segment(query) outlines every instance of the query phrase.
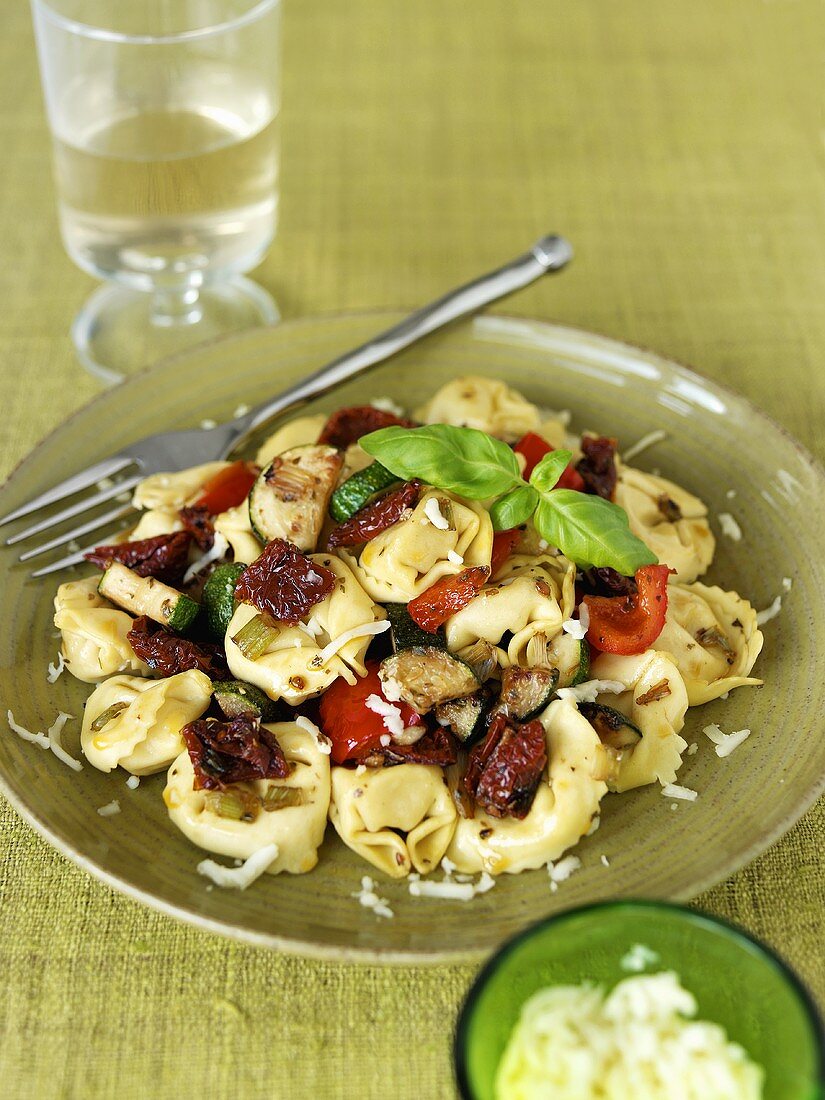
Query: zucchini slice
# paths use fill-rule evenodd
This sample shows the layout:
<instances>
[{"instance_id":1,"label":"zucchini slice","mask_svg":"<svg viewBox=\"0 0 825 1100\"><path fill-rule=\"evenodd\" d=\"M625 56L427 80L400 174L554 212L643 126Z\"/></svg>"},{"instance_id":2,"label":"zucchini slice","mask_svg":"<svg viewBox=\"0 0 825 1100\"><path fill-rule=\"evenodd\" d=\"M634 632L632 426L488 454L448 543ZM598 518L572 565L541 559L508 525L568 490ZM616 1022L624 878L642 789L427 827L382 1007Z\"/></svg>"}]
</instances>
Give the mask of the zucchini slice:
<instances>
[{"instance_id":1,"label":"zucchini slice","mask_svg":"<svg viewBox=\"0 0 825 1100\"><path fill-rule=\"evenodd\" d=\"M223 641L235 609L234 590L241 573L246 569L246 565L240 561L217 566L204 585L201 597L201 608L209 633L217 639Z\"/></svg>"},{"instance_id":2,"label":"zucchini slice","mask_svg":"<svg viewBox=\"0 0 825 1100\"><path fill-rule=\"evenodd\" d=\"M622 750L633 747L642 739L642 732L622 714L613 708L594 702L578 702L578 710L589 721L596 731L603 745L616 750Z\"/></svg>"},{"instance_id":3,"label":"zucchini slice","mask_svg":"<svg viewBox=\"0 0 825 1100\"><path fill-rule=\"evenodd\" d=\"M557 687L559 679L559 671L555 668L524 668L513 665L502 671L499 705L506 708L506 713L517 722L527 722L545 709Z\"/></svg>"},{"instance_id":4,"label":"zucchini slice","mask_svg":"<svg viewBox=\"0 0 825 1100\"><path fill-rule=\"evenodd\" d=\"M482 689L466 697L452 700L438 705L435 709L435 716L440 725L448 727L462 744L470 745L481 738L487 727L487 718L489 711L489 694Z\"/></svg>"},{"instance_id":5,"label":"zucchini slice","mask_svg":"<svg viewBox=\"0 0 825 1100\"><path fill-rule=\"evenodd\" d=\"M527 648L527 662L530 667L557 668L559 672L559 681L556 687L568 687L575 686L588 680L590 675L590 663L589 646L585 639L577 639L566 633L560 633L549 642L544 634L539 633L530 639Z\"/></svg>"},{"instance_id":6,"label":"zucchini slice","mask_svg":"<svg viewBox=\"0 0 825 1100\"><path fill-rule=\"evenodd\" d=\"M253 532L264 543L280 538L290 542L304 552L315 549L325 518L327 506L343 463L343 456L332 446L312 444L290 449L275 457L270 465L258 477L249 494L249 515Z\"/></svg>"},{"instance_id":7,"label":"zucchini slice","mask_svg":"<svg viewBox=\"0 0 825 1100\"><path fill-rule=\"evenodd\" d=\"M213 696L225 716L230 719L242 716L257 717L262 722L270 722L276 720L278 709L276 705L262 690L251 684L239 681L232 680L228 681L214 681L213 686Z\"/></svg>"},{"instance_id":8,"label":"zucchini slice","mask_svg":"<svg viewBox=\"0 0 825 1100\"><path fill-rule=\"evenodd\" d=\"M480 687L479 682L470 667L445 649L436 645L428 645L402 649L382 662L379 672L385 695L390 700L400 698L422 715L443 703L470 695Z\"/></svg>"},{"instance_id":9,"label":"zucchini slice","mask_svg":"<svg viewBox=\"0 0 825 1100\"><path fill-rule=\"evenodd\" d=\"M432 648L446 648L446 641L442 634L424 631L411 617L407 609L407 604L401 603L388 603L383 605L390 623L393 649L396 653L402 650L415 647Z\"/></svg>"},{"instance_id":10,"label":"zucchini slice","mask_svg":"<svg viewBox=\"0 0 825 1100\"><path fill-rule=\"evenodd\" d=\"M353 474L342 483L332 494L329 504L329 515L338 522L343 522L349 519L364 507L378 494L399 482L399 478L388 470L377 461L367 467Z\"/></svg>"},{"instance_id":11,"label":"zucchini slice","mask_svg":"<svg viewBox=\"0 0 825 1100\"><path fill-rule=\"evenodd\" d=\"M199 612L199 604L154 577L141 577L137 573L118 562L113 562L105 571L98 585L99 594L137 617L144 615L178 633L183 633L191 626Z\"/></svg>"}]
</instances>

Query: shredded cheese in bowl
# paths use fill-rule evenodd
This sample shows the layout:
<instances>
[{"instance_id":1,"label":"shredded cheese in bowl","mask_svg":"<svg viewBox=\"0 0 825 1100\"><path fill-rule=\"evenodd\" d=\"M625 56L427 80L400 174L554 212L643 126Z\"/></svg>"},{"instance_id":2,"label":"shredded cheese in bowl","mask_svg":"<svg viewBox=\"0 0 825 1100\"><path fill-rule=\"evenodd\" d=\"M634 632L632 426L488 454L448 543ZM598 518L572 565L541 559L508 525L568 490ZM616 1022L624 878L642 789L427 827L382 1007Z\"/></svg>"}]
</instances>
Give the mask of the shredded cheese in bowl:
<instances>
[{"instance_id":1,"label":"shredded cheese in bowl","mask_svg":"<svg viewBox=\"0 0 825 1100\"><path fill-rule=\"evenodd\" d=\"M624 979L606 996L604 988L587 983L577 986L554 986L537 991L526 1003L497 1070L495 1100L543 1100L549 1096L563 1100L761 1100L764 1073L741 1046L729 1040L722 1026L695 1018L698 1004L673 971Z\"/></svg>"}]
</instances>

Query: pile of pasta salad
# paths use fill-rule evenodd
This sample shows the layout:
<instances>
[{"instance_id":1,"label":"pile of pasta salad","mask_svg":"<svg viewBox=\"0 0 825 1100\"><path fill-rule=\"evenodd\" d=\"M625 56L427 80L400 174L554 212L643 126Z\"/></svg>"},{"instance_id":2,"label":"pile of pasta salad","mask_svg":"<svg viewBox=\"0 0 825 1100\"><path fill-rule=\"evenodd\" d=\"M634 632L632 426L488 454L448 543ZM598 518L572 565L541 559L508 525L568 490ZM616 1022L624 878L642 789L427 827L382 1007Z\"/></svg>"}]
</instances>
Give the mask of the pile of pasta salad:
<instances>
[{"instance_id":1,"label":"pile of pasta salad","mask_svg":"<svg viewBox=\"0 0 825 1100\"><path fill-rule=\"evenodd\" d=\"M94 688L84 707L81 748L93 767L142 777L167 770L163 798L171 820L197 847L275 873L312 871L329 821L344 844L392 879L426 875L442 864L463 875L514 873L551 864L590 831L605 793L675 782L687 744L680 735L687 709L759 681L749 676L764 641L752 606L736 593L698 581L712 563L714 543L703 502L677 485L624 464L611 437L569 435L562 418L551 417L499 380L468 376L450 381L408 419L401 410L363 406L294 419L269 437L252 462L217 462L144 479L134 493L138 524L87 555L99 572L59 585L54 613L67 672Z\"/></svg>"}]
</instances>

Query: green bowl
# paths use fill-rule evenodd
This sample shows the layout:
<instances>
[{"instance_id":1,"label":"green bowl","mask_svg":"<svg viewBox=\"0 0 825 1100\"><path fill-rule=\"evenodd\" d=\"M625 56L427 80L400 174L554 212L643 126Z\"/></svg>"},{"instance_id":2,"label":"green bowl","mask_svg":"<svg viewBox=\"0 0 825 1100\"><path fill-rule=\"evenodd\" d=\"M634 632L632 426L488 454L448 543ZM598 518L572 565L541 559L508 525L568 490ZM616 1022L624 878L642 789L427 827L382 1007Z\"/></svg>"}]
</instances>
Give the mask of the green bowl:
<instances>
[{"instance_id":1,"label":"green bowl","mask_svg":"<svg viewBox=\"0 0 825 1100\"><path fill-rule=\"evenodd\" d=\"M466 998L458 1020L454 1048L456 1078L462 1100L494 1100L495 1072L524 1002L539 989L553 984L578 984L587 980L611 987L629 975L619 962L633 944L642 944L656 952L660 960L652 970L674 970L698 1002L698 1018L717 1023L765 1069L764 1100L820 1100L825 1094L825 1031L814 1004L799 980L775 954L734 926L697 912L660 902L622 901L575 908L540 922L509 941L480 971Z\"/></svg>"}]
</instances>

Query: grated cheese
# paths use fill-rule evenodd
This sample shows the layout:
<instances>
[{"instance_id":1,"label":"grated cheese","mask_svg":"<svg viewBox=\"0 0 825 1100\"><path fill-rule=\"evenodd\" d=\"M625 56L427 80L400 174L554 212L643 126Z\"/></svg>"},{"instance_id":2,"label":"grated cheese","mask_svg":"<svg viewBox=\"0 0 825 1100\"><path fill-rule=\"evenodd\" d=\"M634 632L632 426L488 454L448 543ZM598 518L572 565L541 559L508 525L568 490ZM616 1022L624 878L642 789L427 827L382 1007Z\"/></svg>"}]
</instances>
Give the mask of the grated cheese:
<instances>
[{"instance_id":1,"label":"grated cheese","mask_svg":"<svg viewBox=\"0 0 825 1100\"><path fill-rule=\"evenodd\" d=\"M667 438L667 432L661 429L657 429L645 435L623 453L622 458L626 462L637 456L645 450Z\"/></svg>"},{"instance_id":2,"label":"grated cheese","mask_svg":"<svg viewBox=\"0 0 825 1100\"><path fill-rule=\"evenodd\" d=\"M619 965L623 971L639 973L648 967L657 966L660 962L660 957L658 953L644 944L637 943L632 945L621 959Z\"/></svg>"},{"instance_id":3,"label":"grated cheese","mask_svg":"<svg viewBox=\"0 0 825 1100\"><path fill-rule=\"evenodd\" d=\"M598 829L600 825L600 817L597 813L593 818L590 826L585 836L587 837L593 835Z\"/></svg>"},{"instance_id":4,"label":"grated cheese","mask_svg":"<svg viewBox=\"0 0 825 1100\"><path fill-rule=\"evenodd\" d=\"M782 585L783 589L786 593L791 591L793 584L793 579L789 577L782 577Z\"/></svg>"},{"instance_id":5,"label":"grated cheese","mask_svg":"<svg viewBox=\"0 0 825 1100\"><path fill-rule=\"evenodd\" d=\"M392 414L400 418L405 417L405 409L389 397L384 396L373 399L370 403L372 407Z\"/></svg>"},{"instance_id":6,"label":"grated cheese","mask_svg":"<svg viewBox=\"0 0 825 1100\"><path fill-rule=\"evenodd\" d=\"M448 521L443 515L440 510L438 499L434 497L429 497L425 503L423 511L430 523L439 530L449 530L450 525Z\"/></svg>"},{"instance_id":7,"label":"grated cheese","mask_svg":"<svg viewBox=\"0 0 825 1100\"><path fill-rule=\"evenodd\" d=\"M692 802L696 800L698 796L698 792L689 788L675 784L671 783L662 786L661 794L665 797L678 799Z\"/></svg>"},{"instance_id":8,"label":"grated cheese","mask_svg":"<svg viewBox=\"0 0 825 1100\"><path fill-rule=\"evenodd\" d=\"M770 621L778 615L781 610L782 604L782 598L779 594L767 609L757 612L756 619L757 625L760 626Z\"/></svg>"},{"instance_id":9,"label":"grated cheese","mask_svg":"<svg viewBox=\"0 0 825 1100\"><path fill-rule=\"evenodd\" d=\"M318 658L320 665L324 664L351 640L380 634L390 627L389 620L385 620L369 623L354 627L338 636L319 652Z\"/></svg>"},{"instance_id":10,"label":"grated cheese","mask_svg":"<svg viewBox=\"0 0 825 1100\"><path fill-rule=\"evenodd\" d=\"M82 764L68 753L63 747L61 741L61 734L66 722L73 716L60 711L55 721L46 732L32 732L19 724L15 721L12 711L7 710L7 719L10 729L27 742L35 744L44 749L49 749L63 763L77 771L82 770Z\"/></svg>"},{"instance_id":11,"label":"grated cheese","mask_svg":"<svg viewBox=\"0 0 825 1100\"><path fill-rule=\"evenodd\" d=\"M313 615L306 623L300 621L296 624L311 638L314 639L321 633L323 629Z\"/></svg>"},{"instance_id":12,"label":"grated cheese","mask_svg":"<svg viewBox=\"0 0 825 1100\"><path fill-rule=\"evenodd\" d=\"M735 542L741 541L742 535L742 531L738 523L732 514L723 512L718 514L718 519L722 533Z\"/></svg>"},{"instance_id":13,"label":"grated cheese","mask_svg":"<svg viewBox=\"0 0 825 1100\"><path fill-rule=\"evenodd\" d=\"M604 853L600 857L600 861L604 867L609 868L610 864L608 857Z\"/></svg>"},{"instance_id":14,"label":"grated cheese","mask_svg":"<svg viewBox=\"0 0 825 1100\"><path fill-rule=\"evenodd\" d=\"M495 886L495 879L488 872L483 871L477 883L470 881L452 881L449 871L444 880L440 881L421 880L419 875L411 874L408 879L408 887L410 894L414 897L427 897L454 900L471 901L476 895L486 893ZM469 876L460 876L461 880L465 880Z\"/></svg>"},{"instance_id":15,"label":"grated cheese","mask_svg":"<svg viewBox=\"0 0 825 1100\"><path fill-rule=\"evenodd\" d=\"M698 750L698 742L693 742L688 745L686 752L687 755L691 756L695 755Z\"/></svg>"},{"instance_id":16,"label":"grated cheese","mask_svg":"<svg viewBox=\"0 0 825 1100\"><path fill-rule=\"evenodd\" d=\"M130 775L126 782L126 787L133 790L138 788L140 784L140 780L138 776L134 775Z\"/></svg>"},{"instance_id":17,"label":"grated cheese","mask_svg":"<svg viewBox=\"0 0 825 1100\"><path fill-rule=\"evenodd\" d=\"M50 748L48 736L41 732L34 733L14 721L12 710L7 710L7 719L10 729L27 742L37 744L42 748L46 749Z\"/></svg>"},{"instance_id":18,"label":"grated cheese","mask_svg":"<svg viewBox=\"0 0 825 1100\"><path fill-rule=\"evenodd\" d=\"M736 490L731 488L727 490L726 494L726 498L731 500L736 498L737 494Z\"/></svg>"},{"instance_id":19,"label":"grated cheese","mask_svg":"<svg viewBox=\"0 0 825 1100\"><path fill-rule=\"evenodd\" d=\"M233 418L237 419L246 415L250 410L249 404L244 403L237 406L233 412Z\"/></svg>"},{"instance_id":20,"label":"grated cheese","mask_svg":"<svg viewBox=\"0 0 825 1100\"><path fill-rule=\"evenodd\" d=\"M703 732L714 744L716 755L723 759L728 756L751 735L751 730L746 728L739 731L733 731L726 735L716 723L704 727Z\"/></svg>"},{"instance_id":21,"label":"grated cheese","mask_svg":"<svg viewBox=\"0 0 825 1100\"><path fill-rule=\"evenodd\" d=\"M581 868L582 864L580 859L574 855L569 855L554 863L548 860L547 867L550 880L550 886L551 892L555 893L558 889L559 885L571 877L571 875Z\"/></svg>"},{"instance_id":22,"label":"grated cheese","mask_svg":"<svg viewBox=\"0 0 825 1100\"><path fill-rule=\"evenodd\" d=\"M627 690L626 685L618 681L596 680L587 681L574 687L570 687L558 689L556 693L557 697L563 699L569 699L576 703L581 702L595 702L599 694L605 693L620 694Z\"/></svg>"},{"instance_id":23,"label":"grated cheese","mask_svg":"<svg viewBox=\"0 0 825 1100\"><path fill-rule=\"evenodd\" d=\"M218 560L226 555L229 549L229 543L221 533L215 532L212 547L195 560L187 569L182 580L182 584L186 585L199 573L214 561Z\"/></svg>"},{"instance_id":24,"label":"grated cheese","mask_svg":"<svg viewBox=\"0 0 825 1100\"><path fill-rule=\"evenodd\" d=\"M49 663L47 667L47 680L50 684L55 682L62 673L66 666L66 662L62 651L58 651L57 660L56 664Z\"/></svg>"},{"instance_id":25,"label":"grated cheese","mask_svg":"<svg viewBox=\"0 0 825 1100\"><path fill-rule=\"evenodd\" d=\"M369 909L378 916L390 919L394 914L386 898L381 898L375 891L375 885L373 879L369 876L363 876L361 880L361 889L352 894L362 906Z\"/></svg>"},{"instance_id":26,"label":"grated cheese","mask_svg":"<svg viewBox=\"0 0 825 1100\"><path fill-rule=\"evenodd\" d=\"M244 890L258 879L277 858L279 853L278 844L272 843L255 852L239 866L230 869L210 859L203 860L197 866L196 871L219 887Z\"/></svg>"},{"instance_id":27,"label":"grated cheese","mask_svg":"<svg viewBox=\"0 0 825 1100\"><path fill-rule=\"evenodd\" d=\"M384 727L392 734L396 736L402 734L405 729L401 709L386 701L376 694L371 694L365 701L366 708L381 717Z\"/></svg>"},{"instance_id":28,"label":"grated cheese","mask_svg":"<svg viewBox=\"0 0 825 1100\"><path fill-rule=\"evenodd\" d=\"M590 615L589 610L586 604L582 603L579 607L579 619L570 618L562 623L562 630L578 640L584 639L590 624Z\"/></svg>"},{"instance_id":29,"label":"grated cheese","mask_svg":"<svg viewBox=\"0 0 825 1100\"><path fill-rule=\"evenodd\" d=\"M217 425L217 421L211 418L204 418L200 423L201 429L205 430L209 430L214 429Z\"/></svg>"},{"instance_id":30,"label":"grated cheese","mask_svg":"<svg viewBox=\"0 0 825 1100\"><path fill-rule=\"evenodd\" d=\"M311 734L315 739L318 750L324 755L330 755L332 744L329 738L309 719L302 715L298 715L295 720L295 724L300 728Z\"/></svg>"},{"instance_id":31,"label":"grated cheese","mask_svg":"<svg viewBox=\"0 0 825 1100\"><path fill-rule=\"evenodd\" d=\"M120 801L116 799L103 806L98 808L96 812L102 817L106 817L113 816L121 812Z\"/></svg>"},{"instance_id":32,"label":"grated cheese","mask_svg":"<svg viewBox=\"0 0 825 1100\"><path fill-rule=\"evenodd\" d=\"M464 563L464 558L454 550L450 549L447 554L447 558L451 563L455 564L460 565Z\"/></svg>"}]
</instances>

